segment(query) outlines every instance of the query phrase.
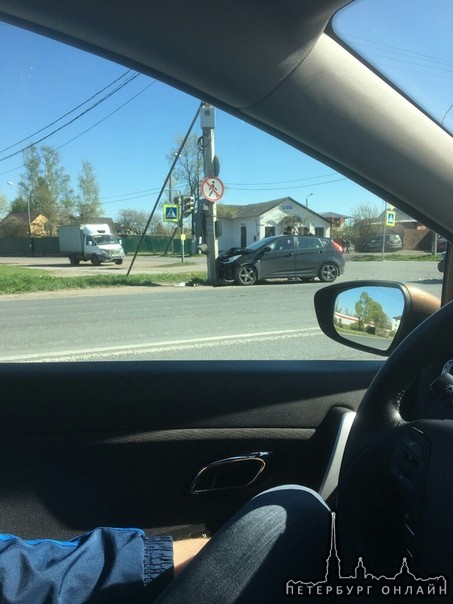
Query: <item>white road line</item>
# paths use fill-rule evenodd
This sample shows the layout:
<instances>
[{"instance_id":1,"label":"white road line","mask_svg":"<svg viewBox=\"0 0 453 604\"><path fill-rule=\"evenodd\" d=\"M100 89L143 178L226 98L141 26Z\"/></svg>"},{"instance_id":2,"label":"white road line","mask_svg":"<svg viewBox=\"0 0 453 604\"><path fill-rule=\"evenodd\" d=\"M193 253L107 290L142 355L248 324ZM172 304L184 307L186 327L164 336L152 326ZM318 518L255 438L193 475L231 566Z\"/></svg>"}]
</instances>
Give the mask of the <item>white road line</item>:
<instances>
[{"instance_id":1,"label":"white road line","mask_svg":"<svg viewBox=\"0 0 453 604\"><path fill-rule=\"evenodd\" d=\"M283 339L317 336L322 334L321 330L317 327L297 330L284 330L272 332L245 333L220 336L163 342L125 345L61 351L50 353L45 352L30 354L0 357L0 362L53 362L87 360L100 360L120 356L126 353L138 355L149 353L185 350L193 348L202 348L228 344L237 344L241 342L259 341L259 342Z\"/></svg>"}]
</instances>

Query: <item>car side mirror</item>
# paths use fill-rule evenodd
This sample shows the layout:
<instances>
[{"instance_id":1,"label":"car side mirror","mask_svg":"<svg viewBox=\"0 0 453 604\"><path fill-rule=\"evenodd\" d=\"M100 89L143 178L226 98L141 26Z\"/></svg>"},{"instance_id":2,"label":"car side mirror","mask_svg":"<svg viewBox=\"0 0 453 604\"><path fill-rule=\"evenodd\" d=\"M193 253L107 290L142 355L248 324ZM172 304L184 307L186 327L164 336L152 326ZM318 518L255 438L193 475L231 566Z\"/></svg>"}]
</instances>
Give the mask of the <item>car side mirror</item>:
<instances>
[{"instance_id":1,"label":"car side mirror","mask_svg":"<svg viewBox=\"0 0 453 604\"><path fill-rule=\"evenodd\" d=\"M267 246L263 248L263 253L267 253L272 251L272 248L269 246Z\"/></svg>"},{"instance_id":2,"label":"car side mirror","mask_svg":"<svg viewBox=\"0 0 453 604\"><path fill-rule=\"evenodd\" d=\"M314 298L316 315L322 331L332 339L347 346L364 351L386 356L420 323L440 308L440 299L419 288L395 282L379 281L357 281L331 285L317 291Z\"/></svg>"}]
</instances>

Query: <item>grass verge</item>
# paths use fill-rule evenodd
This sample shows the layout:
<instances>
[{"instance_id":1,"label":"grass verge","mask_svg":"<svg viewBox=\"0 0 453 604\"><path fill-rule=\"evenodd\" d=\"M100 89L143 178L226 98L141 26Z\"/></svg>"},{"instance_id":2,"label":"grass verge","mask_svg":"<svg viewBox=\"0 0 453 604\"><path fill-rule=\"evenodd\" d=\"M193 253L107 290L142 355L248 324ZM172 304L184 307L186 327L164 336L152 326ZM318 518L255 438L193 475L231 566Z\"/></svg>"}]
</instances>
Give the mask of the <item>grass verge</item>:
<instances>
[{"instance_id":1,"label":"grass verge","mask_svg":"<svg viewBox=\"0 0 453 604\"><path fill-rule=\"evenodd\" d=\"M392 254L387 252L384 256L384 261L412 261L427 262L425 261L438 262L440 259L440 253L434 256L430 253L421 255L401 254ZM383 261L382 254L377 253L373 254L360 253L356 255L345 255L345 258L351 261L358 262Z\"/></svg>"},{"instance_id":2,"label":"grass verge","mask_svg":"<svg viewBox=\"0 0 453 604\"><path fill-rule=\"evenodd\" d=\"M58 277L44 270L23 268L11 266L0 266L0 295L28 293L72 289L84 289L95 288L146 286L172 285L184 282L191 285L203 284L206 280L206 274L202 272L149 274L123 275L102 275L67 277Z\"/></svg>"}]
</instances>

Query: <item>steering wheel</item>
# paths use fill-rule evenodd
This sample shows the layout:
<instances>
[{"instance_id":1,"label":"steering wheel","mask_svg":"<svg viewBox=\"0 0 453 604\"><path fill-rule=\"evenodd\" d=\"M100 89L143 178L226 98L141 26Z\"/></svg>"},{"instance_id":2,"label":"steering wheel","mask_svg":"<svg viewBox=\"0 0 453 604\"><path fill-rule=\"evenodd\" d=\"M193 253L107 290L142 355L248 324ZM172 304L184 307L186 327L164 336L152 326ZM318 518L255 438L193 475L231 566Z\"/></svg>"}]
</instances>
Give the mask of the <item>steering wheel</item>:
<instances>
[{"instance_id":1,"label":"steering wheel","mask_svg":"<svg viewBox=\"0 0 453 604\"><path fill-rule=\"evenodd\" d=\"M411 404L412 390L424 369L433 362L438 362L439 372L453 347L453 302L450 302L428 318L406 337L390 356L369 387L361 403L347 443L338 485L337 513L338 552L342 561L343 575L351 574L361 557L368 571L376 575L395 576L406 559L411 572L422 578L442 576L453 578L453 420L423 419L405 422L400 413L401 403L406 394L405 405Z\"/></svg>"}]
</instances>

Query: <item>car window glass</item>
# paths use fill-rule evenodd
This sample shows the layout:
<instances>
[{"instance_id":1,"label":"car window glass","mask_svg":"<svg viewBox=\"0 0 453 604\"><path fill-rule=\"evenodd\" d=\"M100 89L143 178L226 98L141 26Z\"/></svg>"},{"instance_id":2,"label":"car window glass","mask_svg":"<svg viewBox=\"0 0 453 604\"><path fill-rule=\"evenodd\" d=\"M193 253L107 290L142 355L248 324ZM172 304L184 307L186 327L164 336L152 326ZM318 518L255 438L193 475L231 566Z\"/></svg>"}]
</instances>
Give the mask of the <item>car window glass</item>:
<instances>
[{"instance_id":1,"label":"car window glass","mask_svg":"<svg viewBox=\"0 0 453 604\"><path fill-rule=\"evenodd\" d=\"M222 287L204 286L208 266L203 233L206 209L211 202L198 195L203 172L199 151L200 120L191 134L191 148L180 150L180 143L201 102L144 75L32 33L0 23L0 51L9 59L0 63L4 85L0 99L0 157L1 169L0 194L1 362L260 359L265 347L267 359L367 359L376 357L343 347L325 337L317 325L312 296L327 283L320 281L320 266L306 278L302 265L297 277L260 280L242 250L261 248L266 232L279 236L290 226L298 237L298 248L315 245L330 250L333 242L350 241L343 274L333 275L337 280L386 279L413 283L440 296L442 273L438 270L437 237L426 225L396 208L396 221L389 227L385 217L390 205L345 177L288 145L216 108L215 146L219 159L219 177L226 187L222 198L216 202L218 244L231 266L232 284ZM126 257L93 258L82 261L59 251L58 228L62 224L83 224L92 219L110 225L111 234L120 238ZM395 230L401 241L401 249L367 249L368 242ZM234 285L238 259L250 280L259 282L249 287ZM153 215L151 213L170 166L176 157L176 168ZM53 279L63 285L56 291L45 289ZM302 236L304 229L324 237ZM283 237L291 250L293 236ZM276 249L279 237L268 242ZM32 281L35 289L24 293Z\"/></svg>"},{"instance_id":2,"label":"car window glass","mask_svg":"<svg viewBox=\"0 0 453 604\"><path fill-rule=\"evenodd\" d=\"M276 243L276 251L289 250L294 248L294 238L292 237L283 237L278 239Z\"/></svg>"},{"instance_id":3,"label":"car window glass","mask_svg":"<svg viewBox=\"0 0 453 604\"><path fill-rule=\"evenodd\" d=\"M453 52L453 37L451 33L451 0L399 0L397 4L392 0L362 0L350 4L336 14L333 20L334 31L346 43L375 68L418 104L451 133L453 129L453 111L451 95L451 68Z\"/></svg>"},{"instance_id":4,"label":"car window glass","mask_svg":"<svg viewBox=\"0 0 453 604\"><path fill-rule=\"evenodd\" d=\"M314 237L304 236L299 236L298 239L298 248L301 249L308 249L319 248L323 247L323 245L319 239Z\"/></svg>"}]
</instances>

